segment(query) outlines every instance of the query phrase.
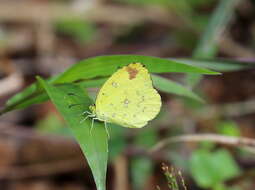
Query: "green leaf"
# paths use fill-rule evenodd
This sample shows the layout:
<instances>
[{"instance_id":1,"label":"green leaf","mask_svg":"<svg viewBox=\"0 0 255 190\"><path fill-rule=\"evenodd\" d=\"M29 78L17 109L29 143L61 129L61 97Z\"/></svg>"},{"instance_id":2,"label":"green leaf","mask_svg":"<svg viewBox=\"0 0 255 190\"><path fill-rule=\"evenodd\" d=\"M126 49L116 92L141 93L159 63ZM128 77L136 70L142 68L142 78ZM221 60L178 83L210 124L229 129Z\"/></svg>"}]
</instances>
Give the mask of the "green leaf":
<instances>
[{"instance_id":1,"label":"green leaf","mask_svg":"<svg viewBox=\"0 0 255 190\"><path fill-rule=\"evenodd\" d=\"M214 190L228 190L227 186L225 184L221 183L220 183L216 185L211 189Z\"/></svg>"},{"instance_id":2,"label":"green leaf","mask_svg":"<svg viewBox=\"0 0 255 190\"><path fill-rule=\"evenodd\" d=\"M230 136L237 136L237 137L241 135L241 133L239 128L237 124L233 121L229 120L230 121L223 121L218 124L217 125L217 130L219 134L227 135Z\"/></svg>"},{"instance_id":3,"label":"green leaf","mask_svg":"<svg viewBox=\"0 0 255 190\"><path fill-rule=\"evenodd\" d=\"M239 176L241 172L237 164L230 153L226 150L222 149L214 153L213 152L212 160L212 164L217 171L218 171L219 179L222 181L228 180L235 177Z\"/></svg>"},{"instance_id":4,"label":"green leaf","mask_svg":"<svg viewBox=\"0 0 255 190\"><path fill-rule=\"evenodd\" d=\"M85 91L78 86L71 84L65 84L55 87L45 82L45 81L38 77L38 81L42 84L50 98L55 105L58 110L64 118L70 127L84 154L92 171L95 181L98 190L105 190L106 170L107 166L108 152L108 137L102 122L95 122L92 130L90 132L91 126L91 120L89 119L83 122L80 121L85 117L80 114L87 110L88 112L89 107L92 103ZM77 104L77 103L81 105L70 107L71 104ZM73 96L67 95L70 93L76 94Z\"/></svg>"},{"instance_id":5,"label":"green leaf","mask_svg":"<svg viewBox=\"0 0 255 190\"><path fill-rule=\"evenodd\" d=\"M49 98L45 91L39 90L38 91L37 85L39 84L35 83L25 89L21 92L15 95L8 100L4 109L0 111L0 116L1 114L12 110L25 108L33 104L36 104L41 103L48 100ZM108 78L104 78L102 79L98 79L82 81L80 83L76 83L80 86L84 88L89 88L98 87L102 85L107 79Z\"/></svg>"},{"instance_id":6,"label":"green leaf","mask_svg":"<svg viewBox=\"0 0 255 190\"><path fill-rule=\"evenodd\" d=\"M240 170L229 152L223 149L217 151L212 153L207 150L201 149L198 150L194 152L193 153L190 162L190 169L192 176L198 185L203 188L210 188L214 187L214 186L234 177L236 177L240 174Z\"/></svg>"},{"instance_id":7,"label":"green leaf","mask_svg":"<svg viewBox=\"0 0 255 190\"><path fill-rule=\"evenodd\" d=\"M196 48L194 52L193 53L193 57L196 58L210 58L214 57L217 53L218 49L218 40L222 33L229 23L230 19L234 12L236 3L239 2L236 0L221 0L211 16L208 26L207 26L205 31L200 39ZM198 74L188 74L186 80L187 84L192 87L194 86L201 80L202 76Z\"/></svg>"},{"instance_id":8,"label":"green leaf","mask_svg":"<svg viewBox=\"0 0 255 190\"><path fill-rule=\"evenodd\" d=\"M102 86L106 81L108 78L102 78L98 79L88 80L82 81L76 84L79 84L80 87L85 88L93 88Z\"/></svg>"},{"instance_id":9,"label":"green leaf","mask_svg":"<svg viewBox=\"0 0 255 190\"><path fill-rule=\"evenodd\" d=\"M97 33L96 27L91 23L86 21L85 22L83 18L71 17L73 18L69 17L68 18L58 19L60 20L56 21L55 26L56 30L59 32L69 35L75 39L76 39L77 42L81 43L89 42L96 38L95 37L95 36Z\"/></svg>"},{"instance_id":10,"label":"green leaf","mask_svg":"<svg viewBox=\"0 0 255 190\"><path fill-rule=\"evenodd\" d=\"M216 172L211 163L211 154L210 152L206 150L201 149L194 152L193 153L190 162L190 171L192 176L198 185L203 188L209 188L218 183L217 172L218 172L217 170Z\"/></svg>"},{"instance_id":11,"label":"green leaf","mask_svg":"<svg viewBox=\"0 0 255 190\"><path fill-rule=\"evenodd\" d=\"M227 1L225 0L221 0L218 5L214 11L212 16L211 17L208 25L205 30L205 31L200 40L198 45L193 54L194 57L199 58L208 58L215 57L216 54L218 49L218 41L219 37L227 26L234 12L236 3L239 1L235 0L231 0Z\"/></svg>"},{"instance_id":12,"label":"green leaf","mask_svg":"<svg viewBox=\"0 0 255 190\"><path fill-rule=\"evenodd\" d=\"M170 60L175 60L186 64L201 67L199 66L206 68L214 70L221 72L229 72L242 70L251 68L255 66L255 62L243 61L234 60L224 59L218 59L220 58L212 59L206 59L188 58L176 58Z\"/></svg>"},{"instance_id":13,"label":"green leaf","mask_svg":"<svg viewBox=\"0 0 255 190\"><path fill-rule=\"evenodd\" d=\"M100 56L86 59L76 64L72 67L67 70L56 79L55 83L71 82L82 79L90 79L95 77L104 76L108 76L117 70L117 68L127 65L133 62L139 62L145 65L149 72L156 73L165 73L170 72L189 73L210 74L214 75L220 73L199 67L188 65L172 60L155 57L150 56L134 55L111 55L109 56Z\"/></svg>"},{"instance_id":14,"label":"green leaf","mask_svg":"<svg viewBox=\"0 0 255 190\"><path fill-rule=\"evenodd\" d=\"M14 109L20 109L26 107L27 105L31 105L31 102L33 105L34 100L32 99L35 99L35 101L40 101L47 100L48 98L48 97L44 92L44 96L40 96L42 90L39 90L38 85L36 82L35 84L30 86L26 88L21 92L15 95L8 100L6 104L7 105L6 110L7 111Z\"/></svg>"},{"instance_id":15,"label":"green leaf","mask_svg":"<svg viewBox=\"0 0 255 190\"><path fill-rule=\"evenodd\" d=\"M150 72L156 73L175 72L189 73L212 74L219 74L218 72L210 71L210 70L181 63L171 60L154 57L137 55L114 55L110 56L100 56L86 59L74 65L61 74L50 79L48 83L52 84L69 83L77 81L82 82L83 85L91 87L91 86L100 84L105 79L100 79L93 83L91 79L96 77L109 76L118 69L117 68L128 64L134 62L141 62L147 67ZM38 87L36 83L32 85L8 100L6 107L0 111L0 114L16 109L20 109L36 103L40 103L48 99L47 95L42 95L43 92Z\"/></svg>"},{"instance_id":16,"label":"green leaf","mask_svg":"<svg viewBox=\"0 0 255 190\"><path fill-rule=\"evenodd\" d=\"M171 93L174 94L186 97L191 98L198 101L203 102L203 101L199 96L194 93L189 89L178 83L162 77L154 75L152 75L152 78L154 86L159 90L163 92Z\"/></svg>"}]
</instances>

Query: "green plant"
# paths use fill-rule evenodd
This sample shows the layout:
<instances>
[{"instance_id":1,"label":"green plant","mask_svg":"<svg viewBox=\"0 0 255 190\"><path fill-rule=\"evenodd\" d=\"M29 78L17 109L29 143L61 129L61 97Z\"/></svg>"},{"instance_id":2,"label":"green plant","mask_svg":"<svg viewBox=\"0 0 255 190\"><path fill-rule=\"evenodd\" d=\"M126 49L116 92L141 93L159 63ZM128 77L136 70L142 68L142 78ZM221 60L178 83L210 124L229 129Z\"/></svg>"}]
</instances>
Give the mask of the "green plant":
<instances>
[{"instance_id":1,"label":"green plant","mask_svg":"<svg viewBox=\"0 0 255 190\"><path fill-rule=\"evenodd\" d=\"M87 43L93 41L96 37L97 32L96 28L92 23L84 21L83 19L77 18L67 18L65 19L61 19L56 21L54 26L57 32L67 35L71 37L80 43Z\"/></svg>"},{"instance_id":2,"label":"green plant","mask_svg":"<svg viewBox=\"0 0 255 190\"><path fill-rule=\"evenodd\" d=\"M222 189L227 189L224 184L224 181L231 179L240 175L241 171L231 155L227 150L221 149L214 152L210 152L209 150L203 149L202 148L193 152L190 161L190 169L192 176L198 185L203 188L210 188L214 190Z\"/></svg>"},{"instance_id":3,"label":"green plant","mask_svg":"<svg viewBox=\"0 0 255 190\"><path fill-rule=\"evenodd\" d=\"M186 183L185 185L185 181L180 170L178 172L174 167L170 167L163 163L162 165L162 169L166 178L167 182L167 183L169 190L181 190L179 189L187 190ZM160 187L157 188L160 190Z\"/></svg>"},{"instance_id":4,"label":"green plant","mask_svg":"<svg viewBox=\"0 0 255 190\"><path fill-rule=\"evenodd\" d=\"M36 77L38 81L8 100L6 106L1 110L1 114L14 110L24 108L36 103L40 103L49 99L53 102L58 110L70 127L72 132L76 138L90 166L98 189L100 190L104 190L105 188L106 169L108 156L108 138L104 126L101 122L95 122L95 126L92 133L90 133L91 120L87 120L81 124L82 117L81 113L89 109L89 106L93 104L93 102L85 90L86 89L92 87L98 87L102 85L107 78L109 76L119 67L134 62L140 62L144 64L151 73L166 73L173 72L188 73L211 74L219 74L219 73L195 66L186 64L176 61L147 56L131 55L117 55L115 56L101 56L87 59L76 64L62 73L49 79L46 81L39 77ZM179 83L157 76L153 76L153 81L155 81L155 87L164 92L177 94L198 100L202 100L191 91ZM70 108L70 104L82 104L79 106L74 106ZM77 96L68 96L69 93L73 93Z\"/></svg>"}]
</instances>

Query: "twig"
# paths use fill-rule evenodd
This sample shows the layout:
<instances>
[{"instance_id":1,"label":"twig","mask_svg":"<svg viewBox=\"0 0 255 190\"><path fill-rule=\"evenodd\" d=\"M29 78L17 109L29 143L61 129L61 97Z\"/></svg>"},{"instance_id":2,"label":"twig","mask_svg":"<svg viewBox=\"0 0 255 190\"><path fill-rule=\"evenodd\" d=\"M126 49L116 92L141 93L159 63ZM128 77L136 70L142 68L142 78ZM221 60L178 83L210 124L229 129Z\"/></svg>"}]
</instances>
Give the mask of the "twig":
<instances>
[{"instance_id":1,"label":"twig","mask_svg":"<svg viewBox=\"0 0 255 190\"><path fill-rule=\"evenodd\" d=\"M211 141L217 143L231 145L231 146L235 146L247 148L246 150L250 151L250 152L254 153L255 147L255 139L248 138L244 137L233 137L221 135L213 134L193 134L189 135L182 135L168 138L163 140L158 143L148 151L150 152L148 153L152 154L157 152L170 144L184 142L192 142Z\"/></svg>"},{"instance_id":2,"label":"twig","mask_svg":"<svg viewBox=\"0 0 255 190\"><path fill-rule=\"evenodd\" d=\"M127 157L125 155L121 154L116 158L114 163L113 164L114 170L115 176L116 174L114 185L114 190L120 190L118 189L127 190L131 188L129 188L128 175L128 170Z\"/></svg>"},{"instance_id":3,"label":"twig","mask_svg":"<svg viewBox=\"0 0 255 190\"><path fill-rule=\"evenodd\" d=\"M0 81L0 89L1 89L0 93L0 97L5 96L3 95L8 95L8 94L13 92L20 88L23 84L23 80L22 76L19 72L15 72L11 74L7 77L1 80Z\"/></svg>"},{"instance_id":4,"label":"twig","mask_svg":"<svg viewBox=\"0 0 255 190\"><path fill-rule=\"evenodd\" d=\"M140 8L131 8L118 6L108 5L101 5L96 3L92 5L79 10L67 5L48 3L50 4L18 3L1 3L0 8L0 21L11 22L9 21L20 22L30 22L37 23L43 21L48 21L49 23L59 18L73 17L77 17L88 20L92 21L107 22L118 24L127 24L138 23L146 20L168 25L172 25L180 27L183 27L184 21L180 18L172 14L170 14L162 8L155 8L150 7ZM112 16L113 13L119 16ZM14 10L20 10L15 12Z\"/></svg>"}]
</instances>

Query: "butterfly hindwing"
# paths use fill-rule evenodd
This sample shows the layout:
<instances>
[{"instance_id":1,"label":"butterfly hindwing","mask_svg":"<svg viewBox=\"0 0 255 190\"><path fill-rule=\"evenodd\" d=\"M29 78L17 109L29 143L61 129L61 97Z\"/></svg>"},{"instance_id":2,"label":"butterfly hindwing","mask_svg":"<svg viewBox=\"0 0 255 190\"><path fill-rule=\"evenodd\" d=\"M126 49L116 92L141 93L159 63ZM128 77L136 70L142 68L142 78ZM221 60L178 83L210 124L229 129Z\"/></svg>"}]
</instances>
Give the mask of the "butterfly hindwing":
<instances>
[{"instance_id":1,"label":"butterfly hindwing","mask_svg":"<svg viewBox=\"0 0 255 190\"><path fill-rule=\"evenodd\" d=\"M152 120L158 113L160 109L161 105L161 100L160 96L157 91L153 88L151 78L148 72L148 70L139 63L133 63L120 69L116 72L108 79L100 90L96 100L96 114L99 119L118 124L126 127L139 128L145 126L149 120Z\"/></svg>"}]
</instances>

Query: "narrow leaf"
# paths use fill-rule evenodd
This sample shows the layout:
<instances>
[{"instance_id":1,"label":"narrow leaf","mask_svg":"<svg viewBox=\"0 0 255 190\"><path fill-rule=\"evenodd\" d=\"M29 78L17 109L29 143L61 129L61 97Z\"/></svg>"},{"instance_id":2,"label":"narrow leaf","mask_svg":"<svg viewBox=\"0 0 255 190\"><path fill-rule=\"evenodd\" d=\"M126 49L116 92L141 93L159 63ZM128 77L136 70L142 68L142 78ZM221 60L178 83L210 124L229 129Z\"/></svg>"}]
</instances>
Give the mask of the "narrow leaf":
<instances>
[{"instance_id":1,"label":"narrow leaf","mask_svg":"<svg viewBox=\"0 0 255 190\"><path fill-rule=\"evenodd\" d=\"M96 77L101 76L108 76L117 70L118 67L121 67L133 62L139 62L145 65L148 70L153 73L164 73L171 72L188 73L211 74L219 74L218 72L210 71L210 70L199 67L188 65L172 60L155 57L150 56L134 55L112 55L108 56L101 56L89 58L79 62L67 70L56 79L55 83L70 82L75 81L81 79L87 79Z\"/></svg>"},{"instance_id":2,"label":"narrow leaf","mask_svg":"<svg viewBox=\"0 0 255 190\"><path fill-rule=\"evenodd\" d=\"M198 101L203 102L203 100L197 95L189 89L178 83L165 78L159 76L153 75L152 78L154 86L161 91L178 95L186 97L191 98Z\"/></svg>"},{"instance_id":3,"label":"narrow leaf","mask_svg":"<svg viewBox=\"0 0 255 190\"><path fill-rule=\"evenodd\" d=\"M0 111L0 115L7 112L12 110L25 108L29 106L34 104L38 104L48 100L49 98L45 91L38 91L36 87L37 83L34 83L21 92L15 95L8 100L6 106L3 110ZM108 78L101 78L103 79L86 80L78 83L76 84L83 88L89 88L98 87L102 85L107 79Z\"/></svg>"},{"instance_id":4,"label":"narrow leaf","mask_svg":"<svg viewBox=\"0 0 255 190\"><path fill-rule=\"evenodd\" d=\"M198 67L202 66L209 69L215 70L221 72L229 72L242 70L251 68L255 67L255 61L245 61L237 60L223 59L217 58L213 59L209 58L210 59L184 58L177 58L173 59L189 65L198 66Z\"/></svg>"},{"instance_id":5,"label":"narrow leaf","mask_svg":"<svg viewBox=\"0 0 255 190\"><path fill-rule=\"evenodd\" d=\"M89 119L83 122L81 122L84 117L82 113L89 110L89 105L93 104L84 91L79 86L71 84L66 84L56 87L53 86L45 82L45 81L38 77L38 81L42 84L50 98L55 105L58 110L64 118L70 127L84 154L92 171L95 181L98 190L105 190L106 171L108 155L108 138L104 126L101 122L95 122L92 131L90 131L91 127L91 120ZM71 104L79 104L81 105L69 107ZM67 95L71 93L75 95Z\"/></svg>"},{"instance_id":6,"label":"narrow leaf","mask_svg":"<svg viewBox=\"0 0 255 190\"><path fill-rule=\"evenodd\" d=\"M209 23L198 44L197 47L193 53L193 57L196 58L214 58L218 50L218 42L219 38L229 23L230 19L234 12L236 3L239 1L235 0L221 0L213 13L213 14L210 19ZM202 75L192 73L187 75L187 79L186 80L188 85L192 87L196 85L201 79Z\"/></svg>"},{"instance_id":7,"label":"narrow leaf","mask_svg":"<svg viewBox=\"0 0 255 190\"><path fill-rule=\"evenodd\" d=\"M238 0L221 0L211 16L208 26L207 26L205 31L200 40L198 45L193 54L193 57L200 58L208 58L215 57L215 56L217 52L218 40L222 33L226 28L229 23L231 18L233 15L235 8L236 3L237 4Z\"/></svg>"},{"instance_id":8,"label":"narrow leaf","mask_svg":"<svg viewBox=\"0 0 255 190\"><path fill-rule=\"evenodd\" d=\"M218 72L210 71L210 70L199 67L178 62L179 61L148 56L134 55L114 55L110 56L100 56L86 59L74 65L68 69L63 73L48 80L50 84L70 83L77 81L84 81L83 86L92 86L96 84L100 84L104 79L100 79L94 82L90 79L97 77L108 76L117 70L117 68L128 64L134 62L141 62L147 67L150 72L157 73L175 72L188 73L213 74L219 74ZM21 109L33 104L40 103L48 99L47 95L42 95L43 92L37 86L37 84L34 84L17 94L8 101L4 109L0 111L0 114L16 109Z\"/></svg>"}]
</instances>

